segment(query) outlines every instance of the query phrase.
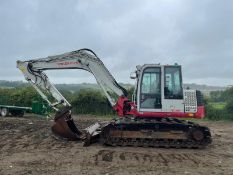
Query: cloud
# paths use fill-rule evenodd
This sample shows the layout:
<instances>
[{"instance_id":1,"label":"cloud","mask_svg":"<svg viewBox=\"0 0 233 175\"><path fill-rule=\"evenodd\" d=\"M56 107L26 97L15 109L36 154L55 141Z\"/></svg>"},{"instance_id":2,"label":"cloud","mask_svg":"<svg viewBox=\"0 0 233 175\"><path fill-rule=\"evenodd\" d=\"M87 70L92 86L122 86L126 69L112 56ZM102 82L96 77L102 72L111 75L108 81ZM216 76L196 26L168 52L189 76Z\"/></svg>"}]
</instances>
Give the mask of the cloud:
<instances>
[{"instance_id":1,"label":"cloud","mask_svg":"<svg viewBox=\"0 0 233 175\"><path fill-rule=\"evenodd\" d=\"M24 0L20 1L14 0L11 1L3 0L0 4L1 37L0 42L0 79L17 80L24 78L16 68L15 61L19 59L24 60L42 57L79 49L85 47L93 49L102 59L106 66L119 82L129 82L129 75L135 68L137 64L151 63L172 64L176 62L183 65L183 75L186 82L203 83L215 85L224 85L233 84L232 76L233 72L231 66L233 62L233 23L232 19L233 7L233 1L210 1L162 0L154 1L126 0L113 1L106 0L78 1L74 0L66 1L56 1ZM51 71L48 73L55 82L74 82L95 81L88 73L71 71Z\"/></svg>"}]
</instances>

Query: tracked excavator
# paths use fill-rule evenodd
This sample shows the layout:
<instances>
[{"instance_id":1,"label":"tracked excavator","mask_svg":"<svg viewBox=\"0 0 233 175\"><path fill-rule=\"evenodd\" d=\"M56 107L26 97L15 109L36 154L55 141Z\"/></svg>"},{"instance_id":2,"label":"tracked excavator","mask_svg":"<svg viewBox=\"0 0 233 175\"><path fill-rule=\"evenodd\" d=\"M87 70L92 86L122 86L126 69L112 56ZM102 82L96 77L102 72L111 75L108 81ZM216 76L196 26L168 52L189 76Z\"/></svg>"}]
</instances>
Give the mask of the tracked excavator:
<instances>
[{"instance_id":1,"label":"tracked excavator","mask_svg":"<svg viewBox=\"0 0 233 175\"><path fill-rule=\"evenodd\" d=\"M131 101L127 97L127 93L126 89L119 85L100 59L91 49L81 49L79 50L58 55L26 61L17 61L17 66L24 75L26 80L33 86L45 101L56 111L52 131L55 135L68 140L78 140L83 141L86 146L97 141L106 145L117 146L131 146L179 148L199 148L206 147L212 140L209 128L184 119L188 119L193 118L200 119L204 117L204 110L203 97L200 91L187 89L183 89L181 65L171 65L147 64L136 66L136 71L131 74L131 78L135 80L135 88ZM50 81L45 72L47 70L58 70L60 69L80 69L85 70L93 74L97 82L100 86L111 105L113 110L119 115L117 120L95 123L85 129L81 129L76 126L71 115L71 105ZM52 102L48 95L52 95L54 99Z\"/></svg>"}]
</instances>

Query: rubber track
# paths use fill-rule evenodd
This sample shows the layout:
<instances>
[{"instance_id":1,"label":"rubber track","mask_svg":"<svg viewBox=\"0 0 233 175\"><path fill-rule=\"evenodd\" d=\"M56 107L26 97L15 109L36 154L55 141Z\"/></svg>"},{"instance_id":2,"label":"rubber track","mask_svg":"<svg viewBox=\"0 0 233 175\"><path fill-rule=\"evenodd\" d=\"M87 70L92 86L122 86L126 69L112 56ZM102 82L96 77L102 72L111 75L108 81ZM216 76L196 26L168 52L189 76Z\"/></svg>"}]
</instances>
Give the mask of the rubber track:
<instances>
[{"instance_id":1,"label":"rubber track","mask_svg":"<svg viewBox=\"0 0 233 175\"><path fill-rule=\"evenodd\" d=\"M141 119L133 121L119 121L115 123L114 122L110 128L104 128L102 132L102 142L107 145L116 146L124 146L145 147L155 147L176 148L203 148L210 144L212 142L211 135L209 128L200 125L189 121L176 119L177 118L160 118L156 119ZM109 129L112 129L114 126L124 124L134 123L139 121L143 123L152 123L156 124L163 123L170 124L171 126L171 131L173 126L171 125L177 124L181 125L185 128L190 128L189 131L194 128L196 129L200 129L204 130L204 139L200 141L197 141L192 138L191 137L186 140L176 139L154 139L156 138L148 139L149 138L144 139L140 138L141 139L123 138L112 138L108 135L109 133Z\"/></svg>"}]
</instances>

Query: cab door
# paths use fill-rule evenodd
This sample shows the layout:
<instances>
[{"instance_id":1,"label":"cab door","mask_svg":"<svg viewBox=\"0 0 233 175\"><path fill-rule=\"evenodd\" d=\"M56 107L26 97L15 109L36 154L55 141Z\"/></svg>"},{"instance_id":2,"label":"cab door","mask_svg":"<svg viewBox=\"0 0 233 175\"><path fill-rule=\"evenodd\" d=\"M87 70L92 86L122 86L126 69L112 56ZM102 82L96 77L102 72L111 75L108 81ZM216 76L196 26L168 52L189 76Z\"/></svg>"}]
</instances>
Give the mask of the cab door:
<instances>
[{"instance_id":1,"label":"cab door","mask_svg":"<svg viewBox=\"0 0 233 175\"><path fill-rule=\"evenodd\" d=\"M184 105L183 94L182 81L181 66L164 66L164 71L163 69L164 75L164 82L163 80L164 86L164 90L162 103L163 107L162 111L165 112L184 112Z\"/></svg>"},{"instance_id":2,"label":"cab door","mask_svg":"<svg viewBox=\"0 0 233 175\"><path fill-rule=\"evenodd\" d=\"M157 112L155 111L161 112L162 107L161 98L161 68L160 66L156 67L152 67L150 66L148 67L144 67L142 70L141 76L138 86L138 92L137 101L138 111L143 112L143 111L147 112L145 111Z\"/></svg>"}]
</instances>

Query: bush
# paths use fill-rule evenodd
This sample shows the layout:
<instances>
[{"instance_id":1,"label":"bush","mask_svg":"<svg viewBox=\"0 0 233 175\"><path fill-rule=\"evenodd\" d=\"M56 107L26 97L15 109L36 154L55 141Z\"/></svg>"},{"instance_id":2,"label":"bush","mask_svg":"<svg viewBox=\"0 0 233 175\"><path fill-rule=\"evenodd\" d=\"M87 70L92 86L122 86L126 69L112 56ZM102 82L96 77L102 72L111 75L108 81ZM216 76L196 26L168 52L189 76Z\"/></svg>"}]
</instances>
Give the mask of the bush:
<instances>
[{"instance_id":1,"label":"bush","mask_svg":"<svg viewBox=\"0 0 233 175\"><path fill-rule=\"evenodd\" d=\"M205 105L206 113L206 118L212 120L233 120L233 116L232 113L229 112L226 108L222 109L215 108L213 105L208 103L208 104Z\"/></svg>"},{"instance_id":2,"label":"bush","mask_svg":"<svg viewBox=\"0 0 233 175\"><path fill-rule=\"evenodd\" d=\"M233 114L233 99L232 98L228 100L226 106L225 107L226 111Z\"/></svg>"},{"instance_id":3,"label":"bush","mask_svg":"<svg viewBox=\"0 0 233 175\"><path fill-rule=\"evenodd\" d=\"M231 87L222 92L218 92L212 93L212 97L209 98L211 99L205 99L205 100L206 118L212 120L233 120L233 87ZM220 108L219 102L217 106L216 104L217 100L217 97L222 97L221 98L221 101L223 101ZM213 98L214 94L216 97L216 99ZM209 102L213 102L214 100L214 104ZM219 100L220 98L218 98Z\"/></svg>"},{"instance_id":4,"label":"bush","mask_svg":"<svg viewBox=\"0 0 233 175\"><path fill-rule=\"evenodd\" d=\"M71 103L73 108L73 110L72 111L77 114L85 114L104 115L108 115L115 114L112 109L106 97L102 95L99 91L91 90L81 90L80 92L73 94L73 98Z\"/></svg>"},{"instance_id":5,"label":"bush","mask_svg":"<svg viewBox=\"0 0 233 175\"><path fill-rule=\"evenodd\" d=\"M31 87L22 87L24 88L20 88L4 89L5 88L0 89L0 104L5 105L25 106L31 106L33 101L41 101L42 99L38 93Z\"/></svg>"}]
</instances>

